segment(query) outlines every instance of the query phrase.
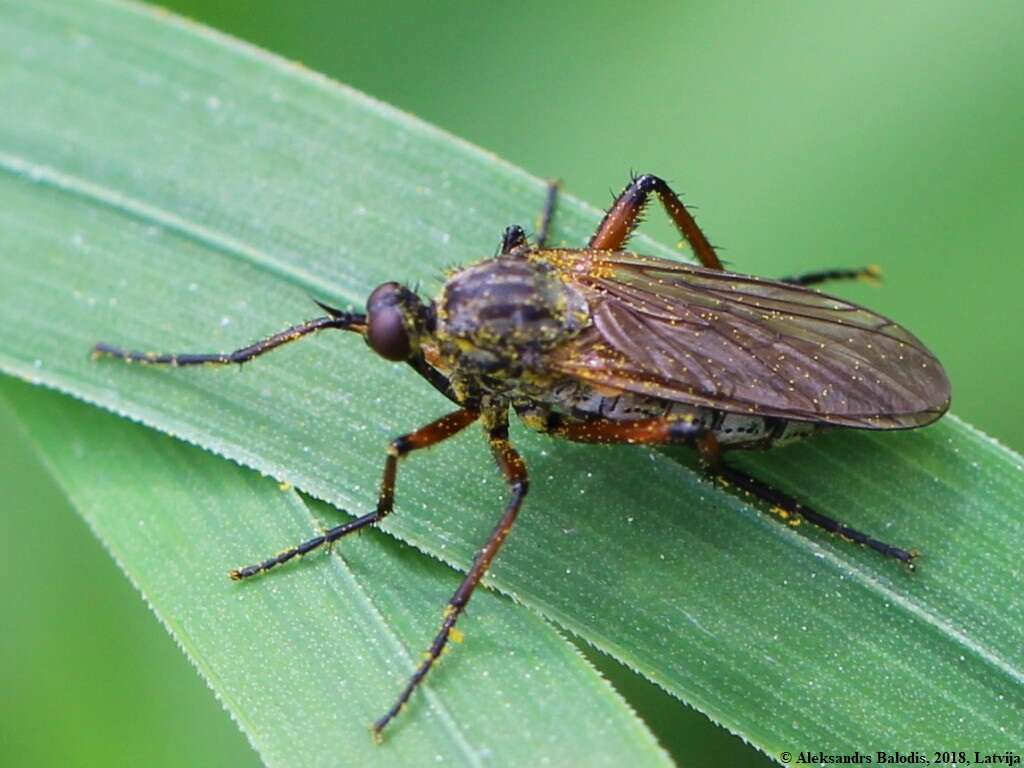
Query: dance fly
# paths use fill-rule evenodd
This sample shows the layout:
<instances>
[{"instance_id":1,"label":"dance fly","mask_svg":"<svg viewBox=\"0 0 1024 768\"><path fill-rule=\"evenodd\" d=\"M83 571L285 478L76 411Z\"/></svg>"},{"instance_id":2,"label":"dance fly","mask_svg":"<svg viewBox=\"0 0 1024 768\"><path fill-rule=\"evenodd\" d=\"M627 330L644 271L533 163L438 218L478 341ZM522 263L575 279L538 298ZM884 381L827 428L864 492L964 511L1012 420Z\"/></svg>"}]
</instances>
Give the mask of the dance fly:
<instances>
[{"instance_id":1,"label":"dance fly","mask_svg":"<svg viewBox=\"0 0 1024 768\"><path fill-rule=\"evenodd\" d=\"M372 726L377 737L401 710L448 644L459 616L511 530L528 490L527 466L509 440L508 419L511 410L531 429L571 441L660 445L678 443L694 446L707 472L762 499L785 514L799 517L913 567L914 552L886 543L820 513L724 462L723 454L734 449L764 449L832 428L891 430L921 427L938 419L950 406L950 385L940 362L914 335L882 315L811 288L828 280L874 276L873 268L828 270L775 281L726 271L696 221L666 182L652 174L633 178L613 204L584 249L550 248L547 243L558 187L551 183L536 239L531 243L519 225L506 228L498 255L450 273L437 298L428 301L398 282L383 283L370 294L363 314L319 304L324 315L227 354L150 354L97 343L93 352L135 362L176 366L241 364L282 345L327 328L355 332L383 359L404 362L457 407L452 413L389 442L376 509L261 562L229 572L234 580L250 578L380 521L392 511L398 461L410 453L439 443L480 420L493 456L508 485L508 498L500 519L445 609L442 623L426 654L393 704ZM628 252L625 248L651 195L655 195L692 249L701 266Z\"/></svg>"}]
</instances>

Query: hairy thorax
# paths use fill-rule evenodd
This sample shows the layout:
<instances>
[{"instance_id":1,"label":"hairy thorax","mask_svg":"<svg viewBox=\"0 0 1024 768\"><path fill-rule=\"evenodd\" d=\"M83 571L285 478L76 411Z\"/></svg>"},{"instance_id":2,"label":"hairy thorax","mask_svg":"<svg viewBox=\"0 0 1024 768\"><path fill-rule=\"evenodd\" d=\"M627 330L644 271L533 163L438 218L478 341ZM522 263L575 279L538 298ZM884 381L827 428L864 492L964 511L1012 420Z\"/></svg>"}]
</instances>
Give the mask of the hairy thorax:
<instances>
[{"instance_id":1,"label":"hairy thorax","mask_svg":"<svg viewBox=\"0 0 1024 768\"><path fill-rule=\"evenodd\" d=\"M517 255L506 255L462 269L449 278L437 306L437 352L441 366L450 376L453 388L459 395L510 401L525 397L536 397L548 390L553 382L545 364L546 355L578 334L591 321L587 305L582 295L564 282L549 265Z\"/></svg>"}]
</instances>

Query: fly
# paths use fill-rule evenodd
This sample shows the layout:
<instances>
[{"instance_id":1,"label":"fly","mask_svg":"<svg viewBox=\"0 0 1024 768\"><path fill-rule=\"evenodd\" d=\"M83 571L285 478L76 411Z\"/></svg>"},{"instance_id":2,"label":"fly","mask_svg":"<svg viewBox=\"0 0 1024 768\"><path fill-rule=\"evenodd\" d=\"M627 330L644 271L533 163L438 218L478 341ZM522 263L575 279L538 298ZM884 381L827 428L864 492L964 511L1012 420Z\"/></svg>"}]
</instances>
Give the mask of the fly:
<instances>
[{"instance_id":1,"label":"fly","mask_svg":"<svg viewBox=\"0 0 1024 768\"><path fill-rule=\"evenodd\" d=\"M537 238L531 244L520 226L506 228L498 255L450 273L436 300L426 300L398 282L383 283L368 296L365 314L345 311L317 302L326 314L228 354L159 354L128 351L100 343L93 352L134 362L175 366L241 364L282 345L324 329L355 331L381 358L404 362L457 407L452 413L389 442L376 509L261 562L230 571L232 580L251 578L377 522L392 512L398 462L408 454L440 443L477 421L482 422L493 456L507 483L509 495L500 519L444 610L442 623L425 656L389 710L372 725L377 737L407 702L446 647L458 619L512 528L528 491L527 466L509 440L508 415L512 409L530 429L581 443L692 444L709 473L768 502L785 516L795 516L913 567L914 552L882 542L816 511L723 461L723 453L735 449L764 449L834 427L887 430L921 427L938 419L950 406L950 385L940 362L903 327L869 310L810 288L828 280L875 276L873 269L829 270L774 281L725 271L711 244L673 190L660 177L645 175L634 178L617 198L584 249L547 248L546 242L556 203L557 185L550 184ZM692 249L701 267L624 250L651 195L655 195Z\"/></svg>"}]
</instances>

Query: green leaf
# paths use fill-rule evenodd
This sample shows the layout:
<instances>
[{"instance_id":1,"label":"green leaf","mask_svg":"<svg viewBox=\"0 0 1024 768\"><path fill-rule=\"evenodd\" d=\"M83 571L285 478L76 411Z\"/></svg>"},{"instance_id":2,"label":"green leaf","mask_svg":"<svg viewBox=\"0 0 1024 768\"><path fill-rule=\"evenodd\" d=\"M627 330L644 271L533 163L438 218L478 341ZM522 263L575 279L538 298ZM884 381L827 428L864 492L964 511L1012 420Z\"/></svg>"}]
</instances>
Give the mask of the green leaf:
<instances>
[{"instance_id":1,"label":"green leaf","mask_svg":"<svg viewBox=\"0 0 1024 768\"><path fill-rule=\"evenodd\" d=\"M531 221L542 200L542 183L469 145L309 72L192 25L131 6L80 6L5 7L0 18L0 97L10 106L0 118L0 276L0 369L103 406L267 473L356 514L373 505L386 439L424 423L451 407L408 371L376 359L353 336L324 334L235 370L156 370L90 361L86 351L96 341L171 351L229 350L313 314L306 294L359 305L376 282L396 278L436 285L442 267L491 255L505 224ZM923 554L916 574L817 531L788 528L661 453L625 446L600 448L559 443L516 429L513 434L532 471L532 495L488 582L632 667L767 752L927 749L950 741L996 750L1014 747L1024 739L1024 608L1014 592L1021 578L1015 545L1024 533L1022 459L949 416L935 428L900 434L833 433L809 444L742 459L744 466L833 516ZM396 510L383 529L463 569L499 515L504 491L478 435L466 434L402 466ZM598 213L566 195L560 207L556 236L577 244L594 225ZM266 529L276 549L295 539L295 529L281 520ZM641 250L665 250L638 238Z\"/></svg>"},{"instance_id":2,"label":"green leaf","mask_svg":"<svg viewBox=\"0 0 1024 768\"><path fill-rule=\"evenodd\" d=\"M376 532L352 540L343 550L265 579L238 585L227 579L225 563L241 564L275 551L283 528L291 539L303 538L318 524L315 510L295 492L198 449L64 397L4 379L0 393L15 410L66 493L184 649L268 765L421 765L428 760L449 765L621 764L624 759L642 765L670 764L646 729L579 653L542 619L493 593L484 592L473 602L474 626L456 657L448 653L407 716L395 722L385 748L374 746L367 726L390 705L439 621L439 611L459 581L451 570Z\"/></svg>"}]
</instances>

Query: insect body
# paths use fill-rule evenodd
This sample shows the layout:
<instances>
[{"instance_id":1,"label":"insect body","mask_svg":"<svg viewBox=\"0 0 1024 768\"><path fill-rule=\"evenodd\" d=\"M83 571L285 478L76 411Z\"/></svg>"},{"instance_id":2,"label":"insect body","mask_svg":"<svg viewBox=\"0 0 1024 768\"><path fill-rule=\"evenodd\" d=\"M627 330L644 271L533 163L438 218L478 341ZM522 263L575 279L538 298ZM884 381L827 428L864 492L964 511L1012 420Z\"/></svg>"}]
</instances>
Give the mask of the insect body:
<instances>
[{"instance_id":1,"label":"insect body","mask_svg":"<svg viewBox=\"0 0 1024 768\"><path fill-rule=\"evenodd\" d=\"M368 297L366 315L320 305L327 314L229 354L148 354L97 344L95 353L144 363L178 365L242 363L290 341L329 327L356 332L383 358L405 362L458 407L451 414L390 442L376 509L263 561L231 572L235 580L254 576L381 520L392 511L398 460L411 452L437 444L478 420L483 423L494 459L507 480L509 495L503 514L446 608L443 622L424 659L390 709L373 725L376 735L395 717L445 648L460 614L513 526L528 489L526 465L508 439L508 412L513 409L530 428L572 441L694 445L709 472L787 512L910 565L914 555L833 520L724 462L722 452L736 448L765 448L835 426L882 430L921 427L939 418L949 407L950 387L940 363L911 333L880 315L808 287L829 280L873 275L872 269L834 270L775 281L725 272L713 248L673 191L658 177L646 175L631 180L584 249L545 248L557 188L551 185L536 244L530 244L520 226L506 228L499 255L451 273L436 301L426 301L398 282L383 283ZM651 193L657 196L702 263L697 266L625 252L624 248Z\"/></svg>"},{"instance_id":2,"label":"insect body","mask_svg":"<svg viewBox=\"0 0 1024 768\"><path fill-rule=\"evenodd\" d=\"M554 424L585 424L596 419L618 421L660 418L690 421L711 433L722 447L761 447L811 434L821 425L747 412L730 412L689 402L684 398L662 397L649 393L646 382L638 375L629 387L606 386L604 361L586 356L600 351L587 333L596 334L596 345L605 343L590 311L603 312L604 297L599 291L583 289L577 273L589 275L606 270L601 252L528 251L522 255L514 251L459 271L446 285L436 310L438 318L431 328L433 339L423 344L426 358L447 375L462 400L489 397L505 401L516 410L528 425L540 431L551 431ZM627 339L630 346L650 344L649 335ZM572 264L569 279L564 279L565 264Z\"/></svg>"}]
</instances>

